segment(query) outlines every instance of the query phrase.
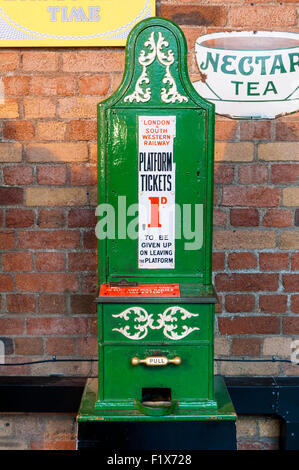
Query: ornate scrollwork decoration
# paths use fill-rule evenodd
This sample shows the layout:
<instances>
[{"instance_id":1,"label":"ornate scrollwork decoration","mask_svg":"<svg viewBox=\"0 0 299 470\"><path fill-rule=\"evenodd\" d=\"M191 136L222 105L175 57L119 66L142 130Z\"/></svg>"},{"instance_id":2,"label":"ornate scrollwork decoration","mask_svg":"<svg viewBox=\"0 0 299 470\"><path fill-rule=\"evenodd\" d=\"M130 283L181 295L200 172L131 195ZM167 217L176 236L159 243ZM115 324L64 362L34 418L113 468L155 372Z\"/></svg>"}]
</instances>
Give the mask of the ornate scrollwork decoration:
<instances>
[{"instance_id":1,"label":"ornate scrollwork decoration","mask_svg":"<svg viewBox=\"0 0 299 470\"><path fill-rule=\"evenodd\" d=\"M145 50L141 50L138 60L139 63L142 67L142 72L136 82L134 92L124 98L125 102L129 101L130 102L136 101L137 102L148 102L151 98L151 90L149 86L144 90L141 84L149 84L150 82L147 71L147 67L152 64L157 57L158 61L165 67L165 74L162 82L165 84L169 83L168 91L164 86L161 90L161 98L164 103L187 102L188 98L182 95L178 92L176 83L170 71L170 67L174 63L175 59L173 51L170 49L165 52L164 49L168 49L169 45L168 41L166 41L161 32L158 32L158 40L156 44L153 30L148 39L144 44L145 48L149 47L150 51L146 53Z\"/></svg>"},{"instance_id":2,"label":"ornate scrollwork decoration","mask_svg":"<svg viewBox=\"0 0 299 470\"><path fill-rule=\"evenodd\" d=\"M139 64L142 66L142 72L137 81L136 82L134 92L126 97L125 97L124 101L127 102L127 101L131 102L135 100L138 102L146 102L150 100L151 96L151 91L149 87L144 90L141 86L143 82L149 85L149 79L147 73L147 67L155 60L156 54L156 46L154 38L154 32L152 32L148 39L143 45L150 48L150 52L147 53L143 50L142 50L138 59Z\"/></svg>"},{"instance_id":3,"label":"ornate scrollwork decoration","mask_svg":"<svg viewBox=\"0 0 299 470\"><path fill-rule=\"evenodd\" d=\"M163 329L163 335L172 340L179 340L187 336L194 331L201 329L197 327L189 327L185 325L182 326L183 332L179 334L175 331L178 327L177 323L178 321L177 314L181 314L181 320L184 321L192 317L196 317L200 314L194 314L181 307L174 306L166 309L162 314L158 314L157 325L154 325L153 315L148 313L146 310L140 307L130 307L119 314L111 315L115 318L122 318L126 321L129 321L131 313L135 313L136 317L133 321L137 323L133 328L138 331L132 334L128 325L120 328L113 328L113 331L117 331L129 339L134 340L140 340L146 337L148 333L148 329L156 330Z\"/></svg>"}]
</instances>

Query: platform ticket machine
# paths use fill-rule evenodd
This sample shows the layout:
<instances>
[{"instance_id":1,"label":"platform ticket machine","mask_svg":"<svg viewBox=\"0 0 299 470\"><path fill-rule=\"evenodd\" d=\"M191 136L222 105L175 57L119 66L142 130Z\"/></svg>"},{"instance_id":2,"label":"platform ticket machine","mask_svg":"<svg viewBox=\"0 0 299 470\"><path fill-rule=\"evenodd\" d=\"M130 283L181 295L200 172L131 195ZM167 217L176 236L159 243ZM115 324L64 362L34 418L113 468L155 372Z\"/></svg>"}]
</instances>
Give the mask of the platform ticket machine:
<instances>
[{"instance_id":1,"label":"platform ticket machine","mask_svg":"<svg viewBox=\"0 0 299 470\"><path fill-rule=\"evenodd\" d=\"M130 421L236 419L221 376L214 380L214 309L217 297L212 281L212 262L213 165L214 155L214 105L199 96L191 84L187 69L187 48L184 36L180 28L170 21L160 18L150 18L139 23L132 31L127 42L125 71L121 85L111 97L98 105L98 221L96 229L98 240L98 266L99 294L97 298L99 335L99 378L93 406L93 416L106 421Z\"/></svg>"}]
</instances>

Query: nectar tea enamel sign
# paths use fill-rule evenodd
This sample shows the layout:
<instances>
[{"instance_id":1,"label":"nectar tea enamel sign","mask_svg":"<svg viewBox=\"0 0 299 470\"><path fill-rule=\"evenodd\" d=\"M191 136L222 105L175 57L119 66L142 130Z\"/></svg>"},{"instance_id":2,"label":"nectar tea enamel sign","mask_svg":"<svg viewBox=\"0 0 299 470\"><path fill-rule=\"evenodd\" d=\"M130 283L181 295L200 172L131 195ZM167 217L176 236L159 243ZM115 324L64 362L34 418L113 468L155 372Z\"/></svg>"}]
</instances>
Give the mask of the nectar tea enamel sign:
<instances>
[{"instance_id":1,"label":"nectar tea enamel sign","mask_svg":"<svg viewBox=\"0 0 299 470\"><path fill-rule=\"evenodd\" d=\"M35 47L54 46L123 46L131 29L141 20L155 15L155 0L66 0L62 2L58 0L0 0L0 47L22 47L31 46Z\"/></svg>"},{"instance_id":2,"label":"nectar tea enamel sign","mask_svg":"<svg viewBox=\"0 0 299 470\"><path fill-rule=\"evenodd\" d=\"M201 76L201 80L193 83L197 92L206 99L215 103L215 109L217 113L235 118L273 118L277 116L298 111L299 107L299 34L280 32L245 32L219 33L201 36L197 39L195 48L197 61Z\"/></svg>"}]
</instances>

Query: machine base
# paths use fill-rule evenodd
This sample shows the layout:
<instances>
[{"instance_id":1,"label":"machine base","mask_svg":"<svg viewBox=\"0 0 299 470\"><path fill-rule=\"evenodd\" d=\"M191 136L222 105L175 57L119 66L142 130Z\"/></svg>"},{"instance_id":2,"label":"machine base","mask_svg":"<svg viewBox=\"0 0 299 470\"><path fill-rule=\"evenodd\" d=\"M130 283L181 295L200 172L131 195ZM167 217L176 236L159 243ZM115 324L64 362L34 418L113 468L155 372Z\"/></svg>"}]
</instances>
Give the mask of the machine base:
<instances>
[{"instance_id":1,"label":"machine base","mask_svg":"<svg viewBox=\"0 0 299 470\"><path fill-rule=\"evenodd\" d=\"M97 379L88 379L82 398L77 420L77 448L82 449L123 450L236 450L236 430L235 426L236 414L222 377L215 376L215 399L219 405L218 409L202 410L191 409L181 410L177 409L171 414L160 416L146 415L137 410L94 411L96 401Z\"/></svg>"}]
</instances>

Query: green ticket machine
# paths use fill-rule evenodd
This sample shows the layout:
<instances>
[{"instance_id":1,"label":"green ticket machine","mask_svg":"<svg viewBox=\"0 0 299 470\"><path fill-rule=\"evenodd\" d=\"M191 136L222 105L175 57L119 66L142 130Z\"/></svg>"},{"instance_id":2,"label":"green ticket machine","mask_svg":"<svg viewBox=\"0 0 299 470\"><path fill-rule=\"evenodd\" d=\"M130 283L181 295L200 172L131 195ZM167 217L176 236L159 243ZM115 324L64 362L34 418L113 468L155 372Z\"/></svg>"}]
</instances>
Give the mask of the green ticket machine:
<instances>
[{"instance_id":1,"label":"green ticket machine","mask_svg":"<svg viewBox=\"0 0 299 470\"><path fill-rule=\"evenodd\" d=\"M98 269L99 291L97 299L99 336L99 378L87 383L78 417L79 422L95 421L105 423L135 422L150 423L235 421L235 413L223 379L214 375L214 315L217 296L212 281L212 221L213 207L214 105L199 96L191 84L187 69L187 47L183 33L173 22L160 18L150 18L139 23L132 31L127 42L125 71L121 85L110 98L100 103L98 109L98 199L96 232L98 240Z\"/></svg>"}]
</instances>

